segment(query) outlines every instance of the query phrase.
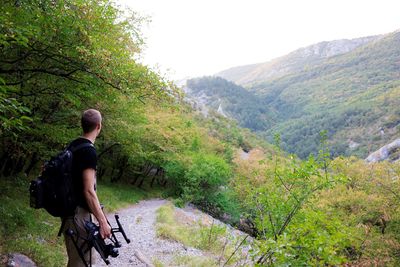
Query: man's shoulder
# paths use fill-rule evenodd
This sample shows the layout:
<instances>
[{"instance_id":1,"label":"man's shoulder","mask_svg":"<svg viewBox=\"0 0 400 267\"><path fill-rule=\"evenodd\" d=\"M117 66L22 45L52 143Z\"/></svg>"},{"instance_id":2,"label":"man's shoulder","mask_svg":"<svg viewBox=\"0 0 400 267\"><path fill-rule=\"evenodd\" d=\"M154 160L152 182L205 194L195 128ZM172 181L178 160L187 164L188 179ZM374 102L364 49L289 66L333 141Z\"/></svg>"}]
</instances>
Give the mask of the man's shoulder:
<instances>
[{"instance_id":1,"label":"man's shoulder","mask_svg":"<svg viewBox=\"0 0 400 267\"><path fill-rule=\"evenodd\" d=\"M89 168L96 169L97 163L97 155L96 150L91 141L85 138L80 137L76 139L71 142L69 147L72 151L74 163L78 170L83 170ZM86 146L82 147L83 144L88 144L88 146Z\"/></svg>"},{"instance_id":2,"label":"man's shoulder","mask_svg":"<svg viewBox=\"0 0 400 267\"><path fill-rule=\"evenodd\" d=\"M68 146L69 148L76 147L83 144L88 144L92 146L88 146L86 147L90 147L94 148L94 146L92 142L88 139L81 137L79 137L70 142L69 146Z\"/></svg>"},{"instance_id":3,"label":"man's shoulder","mask_svg":"<svg viewBox=\"0 0 400 267\"><path fill-rule=\"evenodd\" d=\"M83 153L85 154L89 153L92 154L96 154L96 150L92 142L89 140L85 138L80 137L72 141L68 147L70 149L79 148L77 147L81 146L74 154L79 154ZM87 144L87 146L83 146L85 144Z\"/></svg>"}]
</instances>

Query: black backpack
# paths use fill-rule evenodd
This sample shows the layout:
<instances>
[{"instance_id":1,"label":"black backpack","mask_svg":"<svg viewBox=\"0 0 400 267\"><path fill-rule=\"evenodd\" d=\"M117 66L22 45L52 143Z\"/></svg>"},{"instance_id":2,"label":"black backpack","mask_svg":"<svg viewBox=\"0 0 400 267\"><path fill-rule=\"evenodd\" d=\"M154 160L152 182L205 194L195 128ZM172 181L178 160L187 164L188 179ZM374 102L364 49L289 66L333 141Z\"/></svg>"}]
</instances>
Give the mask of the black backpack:
<instances>
[{"instance_id":1,"label":"black backpack","mask_svg":"<svg viewBox=\"0 0 400 267\"><path fill-rule=\"evenodd\" d=\"M74 152L83 148L92 146L94 145L86 142L75 147L68 146L66 149L45 163L43 173L35 180L31 181L29 190L30 192L30 206L36 209L43 208L55 217L66 217L74 215L75 210L78 204L74 189L72 175L72 160Z\"/></svg>"}]
</instances>

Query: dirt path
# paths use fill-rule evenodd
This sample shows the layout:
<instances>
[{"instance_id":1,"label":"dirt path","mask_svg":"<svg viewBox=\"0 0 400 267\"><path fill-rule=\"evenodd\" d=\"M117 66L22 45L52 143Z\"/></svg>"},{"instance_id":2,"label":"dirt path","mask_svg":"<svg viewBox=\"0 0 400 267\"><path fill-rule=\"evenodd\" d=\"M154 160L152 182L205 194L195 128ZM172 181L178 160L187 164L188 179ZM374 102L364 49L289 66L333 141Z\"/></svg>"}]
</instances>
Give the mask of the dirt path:
<instances>
[{"instance_id":1,"label":"dirt path","mask_svg":"<svg viewBox=\"0 0 400 267\"><path fill-rule=\"evenodd\" d=\"M155 229L156 215L156 210L169 202L165 200L154 199L140 202L132 207L119 211L120 221L124 228L127 235L131 240L131 244L126 244L121 235L117 234L119 239L123 244L119 251L119 256L116 258L109 258L111 264L108 266L117 266L121 267L134 266L153 266L154 259L166 266L174 266L170 264L177 255L198 256L202 256L203 252L194 248L186 247L180 243L170 240L161 239L156 237ZM179 209L186 217L190 217L195 220L199 219L200 212L189 207L185 209ZM98 256L95 266L107 266ZM113 214L109 215L110 224L117 226Z\"/></svg>"}]
</instances>

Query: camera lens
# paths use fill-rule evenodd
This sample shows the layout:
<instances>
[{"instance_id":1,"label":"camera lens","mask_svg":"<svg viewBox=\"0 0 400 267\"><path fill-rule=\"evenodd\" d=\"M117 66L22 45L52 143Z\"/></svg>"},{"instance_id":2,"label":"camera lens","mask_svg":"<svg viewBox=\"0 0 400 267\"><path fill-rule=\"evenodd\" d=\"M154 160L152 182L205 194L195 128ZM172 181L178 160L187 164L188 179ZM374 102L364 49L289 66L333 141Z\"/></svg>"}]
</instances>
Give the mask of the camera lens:
<instances>
[{"instance_id":1,"label":"camera lens","mask_svg":"<svg viewBox=\"0 0 400 267\"><path fill-rule=\"evenodd\" d=\"M106 254L110 256L115 258L116 257L119 255L118 249L115 248L112 244L108 244L107 246L106 244Z\"/></svg>"},{"instance_id":2,"label":"camera lens","mask_svg":"<svg viewBox=\"0 0 400 267\"><path fill-rule=\"evenodd\" d=\"M111 254L111 257L115 257L114 258L118 256L119 256L119 254L118 249L114 248L113 248L111 250L110 256Z\"/></svg>"}]
</instances>

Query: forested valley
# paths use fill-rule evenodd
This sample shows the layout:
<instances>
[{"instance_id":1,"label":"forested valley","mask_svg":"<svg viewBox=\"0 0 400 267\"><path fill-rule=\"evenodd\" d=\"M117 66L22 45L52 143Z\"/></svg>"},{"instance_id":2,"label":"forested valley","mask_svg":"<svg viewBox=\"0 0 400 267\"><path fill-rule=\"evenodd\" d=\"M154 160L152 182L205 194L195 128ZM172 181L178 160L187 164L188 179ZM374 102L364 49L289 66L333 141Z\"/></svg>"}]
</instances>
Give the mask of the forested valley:
<instances>
[{"instance_id":1,"label":"forested valley","mask_svg":"<svg viewBox=\"0 0 400 267\"><path fill-rule=\"evenodd\" d=\"M250 128L271 143L275 134L281 134L283 149L304 158L318 149L318 136L321 131L327 131L329 151L335 157L342 155L366 158L370 153L391 142L399 137L400 121L400 89L398 80L400 31L397 31L381 35L317 43L294 51L284 56L262 63L232 68L216 74L217 77L202 77L187 81L187 87L199 95L203 92L211 99L220 98L221 107L229 117L236 119L240 126ZM242 97L244 91L248 96ZM213 103L205 103L212 107Z\"/></svg>"},{"instance_id":2,"label":"forested valley","mask_svg":"<svg viewBox=\"0 0 400 267\"><path fill-rule=\"evenodd\" d=\"M81 134L79 122L82 110L93 108L100 110L104 117L102 133L96 142L99 164L97 175L100 197L112 208L117 201L127 205L136 199L155 196L172 199L178 207L190 202L217 218L245 231L255 239L250 252L254 266L398 266L400 262L400 180L400 167L399 163L383 162L368 164L356 157L334 157L329 149L327 131L310 136L314 148L310 156L299 157L284 150L280 136L276 134L271 144L245 128L241 128L237 122L211 111L205 116L186 102L182 90L166 78L138 61L144 45L141 27L147 20L132 11L120 10L105 0L61 0L3 1L0 7L0 203L0 256L15 251L28 255L40 266L63 266L67 262L63 242L56 237L60 222L42 210L35 210L29 207L29 182L37 176L44 161L59 152L73 139ZM253 98L247 98L249 110L263 109L262 104ZM250 124L247 110L239 114ZM254 127L269 127L267 121Z\"/></svg>"}]
</instances>

